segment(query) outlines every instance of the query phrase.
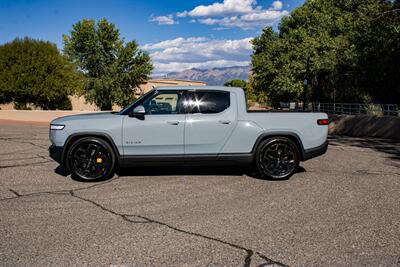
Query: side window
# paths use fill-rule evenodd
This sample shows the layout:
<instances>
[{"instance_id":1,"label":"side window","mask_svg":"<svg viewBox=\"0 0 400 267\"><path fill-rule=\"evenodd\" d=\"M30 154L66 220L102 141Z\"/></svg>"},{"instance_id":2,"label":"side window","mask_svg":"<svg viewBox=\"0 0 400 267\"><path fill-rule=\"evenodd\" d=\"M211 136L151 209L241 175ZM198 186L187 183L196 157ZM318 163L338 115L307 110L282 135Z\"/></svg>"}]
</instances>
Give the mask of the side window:
<instances>
[{"instance_id":1,"label":"side window","mask_svg":"<svg viewBox=\"0 0 400 267\"><path fill-rule=\"evenodd\" d=\"M230 104L230 93L228 92L214 91L216 92L208 91L203 91L197 92L189 93L185 100L184 100L183 104L187 112L192 113L212 114L219 113L229 108Z\"/></svg>"},{"instance_id":2,"label":"side window","mask_svg":"<svg viewBox=\"0 0 400 267\"><path fill-rule=\"evenodd\" d=\"M146 114L158 115L165 114L177 114L181 113L180 108L181 92L164 92L162 91L157 94L145 100L142 104L146 110Z\"/></svg>"}]
</instances>

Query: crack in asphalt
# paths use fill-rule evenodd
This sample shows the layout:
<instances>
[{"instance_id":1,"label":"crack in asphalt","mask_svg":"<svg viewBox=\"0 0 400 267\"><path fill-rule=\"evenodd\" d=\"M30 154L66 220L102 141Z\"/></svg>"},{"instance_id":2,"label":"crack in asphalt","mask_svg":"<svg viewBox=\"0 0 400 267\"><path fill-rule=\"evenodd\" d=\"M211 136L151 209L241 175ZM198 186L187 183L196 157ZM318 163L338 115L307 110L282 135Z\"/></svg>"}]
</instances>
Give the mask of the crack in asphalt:
<instances>
[{"instance_id":1,"label":"crack in asphalt","mask_svg":"<svg viewBox=\"0 0 400 267\"><path fill-rule=\"evenodd\" d=\"M245 258L244 265L245 267L249 267L251 263L252 256L254 255L254 251L252 250L246 250L246 254L247 253Z\"/></svg>"},{"instance_id":2,"label":"crack in asphalt","mask_svg":"<svg viewBox=\"0 0 400 267\"><path fill-rule=\"evenodd\" d=\"M262 266L272 265L273 264L279 266L288 266L284 264L276 261L275 261L260 253L236 244L225 241L217 238L186 230L178 228L172 225L144 216L140 215L126 214L119 213L104 206L94 201L75 194L73 189L69 192L71 196L92 204L109 213L120 217L124 220L130 223L151 223L159 225L181 233L220 243L236 249L242 250L246 252L246 255L243 267L250 267L252 257L255 253L263 259L265 260L267 265ZM141 219L145 221L135 221L128 218L130 217L135 217Z\"/></svg>"},{"instance_id":3,"label":"crack in asphalt","mask_svg":"<svg viewBox=\"0 0 400 267\"><path fill-rule=\"evenodd\" d=\"M46 163L55 162L52 160L48 160L46 161L36 162L27 164L27 163L16 164L10 165L6 165L0 166L0 169L10 168L26 166L33 166Z\"/></svg>"},{"instance_id":4,"label":"crack in asphalt","mask_svg":"<svg viewBox=\"0 0 400 267\"><path fill-rule=\"evenodd\" d=\"M34 192L26 194L21 194L16 191L12 189L9 189L9 191L16 195L15 197L11 197L5 198L0 199L0 202L14 199L24 197L28 197L32 196L48 194L59 195L61 194L66 195L71 195L70 193L71 191L75 192L77 191L86 190L116 181L121 177L117 176L113 177L115 178L102 182L93 184L89 186L76 188L77 189L67 189L51 191L46 191Z\"/></svg>"},{"instance_id":5,"label":"crack in asphalt","mask_svg":"<svg viewBox=\"0 0 400 267\"><path fill-rule=\"evenodd\" d=\"M5 161L13 161L26 160L37 159L38 157L44 159L48 160L49 159L51 158L41 155L39 155L35 154L35 156L25 157L19 158L15 158L9 159L11 158L6 159L0 158L0 160L4 162Z\"/></svg>"},{"instance_id":6,"label":"crack in asphalt","mask_svg":"<svg viewBox=\"0 0 400 267\"><path fill-rule=\"evenodd\" d=\"M25 136L16 137L14 136L10 137L2 135L4 136L0 137L0 139L4 139L15 140L25 140L23 139L24 137ZM29 138L29 140L36 141L46 141L49 139L37 138Z\"/></svg>"},{"instance_id":7,"label":"crack in asphalt","mask_svg":"<svg viewBox=\"0 0 400 267\"><path fill-rule=\"evenodd\" d=\"M30 152L25 152L26 150L24 149L20 149L22 150L16 150L12 152L0 153L0 156L12 155L17 154L33 154Z\"/></svg>"},{"instance_id":8,"label":"crack in asphalt","mask_svg":"<svg viewBox=\"0 0 400 267\"><path fill-rule=\"evenodd\" d=\"M78 196L72 193L71 195L82 200L90 203L112 214L120 217L126 221L134 223L134 221L127 219L128 216L132 217L136 217L144 220L148 223L151 223L160 225L175 231L181 233L217 242L221 244L226 245L232 248L242 250L246 252L246 255L243 266L245 267L249 267L251 263L251 258L255 253L265 260L268 265L274 264L280 266L288 266L284 264L273 260L272 260L258 252L255 252L251 249L249 249L239 245L213 237L194 232L182 229L175 226L140 215L125 214L121 214L105 207L102 205L92 200Z\"/></svg>"},{"instance_id":9,"label":"crack in asphalt","mask_svg":"<svg viewBox=\"0 0 400 267\"><path fill-rule=\"evenodd\" d=\"M21 195L19 193L12 189L10 189L8 190L17 196L15 197L20 197Z\"/></svg>"},{"instance_id":10,"label":"crack in asphalt","mask_svg":"<svg viewBox=\"0 0 400 267\"><path fill-rule=\"evenodd\" d=\"M246 255L243 267L250 267L252 257L255 253L267 262L262 266L267 266L273 264L279 266L288 266L284 264L276 261L275 261L260 253L236 244L232 243L213 237L208 236L198 233L178 228L172 225L144 216L140 215L126 214L119 213L104 206L94 201L75 194L73 189L70 191L70 195L81 200L92 204L107 212L120 217L124 220L131 223L151 223L166 227L177 232L194 236L223 244L231 247L237 249L245 251ZM140 222L134 221L129 219L129 217L136 217L145 221L138 221Z\"/></svg>"},{"instance_id":11,"label":"crack in asphalt","mask_svg":"<svg viewBox=\"0 0 400 267\"><path fill-rule=\"evenodd\" d=\"M38 148L47 150L49 148L47 147L36 144L32 142L17 138L12 138L0 137L0 140L13 142L16 143L22 143L29 144L33 146ZM45 139L40 139L41 141Z\"/></svg>"},{"instance_id":12,"label":"crack in asphalt","mask_svg":"<svg viewBox=\"0 0 400 267\"><path fill-rule=\"evenodd\" d=\"M138 224L154 224L165 227L179 233L185 234L212 241L228 246L232 248L244 251L246 254L243 266L245 267L249 267L253 256L256 255L266 261L261 266L267 266L271 265L282 266L289 266L279 262L275 261L260 253L251 249L213 237L198 233L182 229L177 227L145 216L133 214L125 214L117 212L105 206L90 199L80 196L75 193L78 191L87 190L96 187L112 182L120 178L118 177L111 180L101 183L85 187L74 189L69 189L53 191L37 192L26 194L22 194L13 189L8 189L16 196L7 198L0 199L0 201L3 201L33 196L46 194L53 195L67 195L88 203L95 206L108 213L121 218L125 221L129 223Z\"/></svg>"},{"instance_id":13,"label":"crack in asphalt","mask_svg":"<svg viewBox=\"0 0 400 267\"><path fill-rule=\"evenodd\" d=\"M0 166L0 169L11 168L25 166L32 166L46 163L53 162L50 158L39 154L35 154L36 156L45 160L47 161L36 162L27 164L26 163L16 164L6 165ZM13 142L16 143L22 143L29 144L33 146L47 151L48 148L34 143L34 142L24 140L19 138L5 137L0 137L0 140ZM8 153L0 154L1 155L10 155L15 154L15 152L13 153ZM2 159L2 161L10 161L13 159L5 159L7 160ZM43 139L31 139L34 140L45 140ZM22 160L25 158L20 159L14 159L17 160ZM24 159L35 159L33 158L26 158Z\"/></svg>"},{"instance_id":14,"label":"crack in asphalt","mask_svg":"<svg viewBox=\"0 0 400 267\"><path fill-rule=\"evenodd\" d=\"M266 263L256 266L259 267L263 267L271 265L286 266L288 265L280 265L280 263L278 263L272 260L257 252L256 253L258 256L266 261Z\"/></svg>"}]
</instances>

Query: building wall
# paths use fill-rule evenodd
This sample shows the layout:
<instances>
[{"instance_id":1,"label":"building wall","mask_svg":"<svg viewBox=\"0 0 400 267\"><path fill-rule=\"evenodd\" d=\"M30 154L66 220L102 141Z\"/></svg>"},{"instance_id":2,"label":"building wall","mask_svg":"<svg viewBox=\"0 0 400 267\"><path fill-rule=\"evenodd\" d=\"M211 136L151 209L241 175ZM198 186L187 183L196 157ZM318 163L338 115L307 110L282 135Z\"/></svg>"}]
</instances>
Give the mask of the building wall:
<instances>
[{"instance_id":1,"label":"building wall","mask_svg":"<svg viewBox=\"0 0 400 267\"><path fill-rule=\"evenodd\" d=\"M136 93L136 98L146 93L156 87L175 86L204 86L207 84L203 82L183 80L167 79L153 79L155 80L150 80L145 84L141 85L139 89ZM86 103L84 96L69 96L72 106L72 111L98 111L99 109L98 107L92 104ZM0 110L13 110L14 108L13 104L9 104L5 105L0 105ZM113 110L119 110L122 108L118 106L113 106Z\"/></svg>"},{"instance_id":2,"label":"building wall","mask_svg":"<svg viewBox=\"0 0 400 267\"><path fill-rule=\"evenodd\" d=\"M12 110L14 109L14 105L11 103L9 104L0 105L0 109L3 110Z\"/></svg>"},{"instance_id":3,"label":"building wall","mask_svg":"<svg viewBox=\"0 0 400 267\"><path fill-rule=\"evenodd\" d=\"M72 110L75 111L96 111L100 110L96 106L92 104L86 103L84 96L69 96L70 102L71 100Z\"/></svg>"}]
</instances>

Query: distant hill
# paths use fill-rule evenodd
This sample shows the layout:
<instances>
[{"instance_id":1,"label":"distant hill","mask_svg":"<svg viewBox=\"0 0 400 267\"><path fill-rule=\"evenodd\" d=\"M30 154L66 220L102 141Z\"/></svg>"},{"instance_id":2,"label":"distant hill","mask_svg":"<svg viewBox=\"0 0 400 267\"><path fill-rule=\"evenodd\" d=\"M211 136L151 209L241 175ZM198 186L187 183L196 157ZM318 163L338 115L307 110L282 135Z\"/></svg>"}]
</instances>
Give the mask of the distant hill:
<instances>
[{"instance_id":1,"label":"distant hill","mask_svg":"<svg viewBox=\"0 0 400 267\"><path fill-rule=\"evenodd\" d=\"M194 68L186 70L179 72L172 72L162 77L157 78L181 79L185 80L202 81L207 83L207 85L222 85L228 80L234 79L238 79L247 80L250 70L250 66L235 66L231 67L227 67L207 69L200 69Z\"/></svg>"}]
</instances>

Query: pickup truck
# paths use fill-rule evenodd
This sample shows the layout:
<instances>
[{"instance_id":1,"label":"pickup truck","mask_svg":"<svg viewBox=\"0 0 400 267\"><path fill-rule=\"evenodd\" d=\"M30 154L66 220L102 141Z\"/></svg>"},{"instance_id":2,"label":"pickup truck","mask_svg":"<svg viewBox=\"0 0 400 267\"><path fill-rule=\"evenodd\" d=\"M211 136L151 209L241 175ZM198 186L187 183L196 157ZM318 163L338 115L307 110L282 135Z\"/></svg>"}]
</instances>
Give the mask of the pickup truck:
<instances>
[{"instance_id":1,"label":"pickup truck","mask_svg":"<svg viewBox=\"0 0 400 267\"><path fill-rule=\"evenodd\" d=\"M52 144L49 149L50 156L68 169L73 178L81 180L102 180L112 177L117 167L124 167L154 165L211 165L215 164L222 165L228 164L252 166L263 179L287 179L296 172L300 161L305 161L323 154L327 151L328 117L325 113L295 112L248 111L244 92L241 88L209 86L203 87L187 87L167 87L157 88L147 93L119 112L103 112L57 118L50 123L50 140Z\"/></svg>"}]
</instances>

